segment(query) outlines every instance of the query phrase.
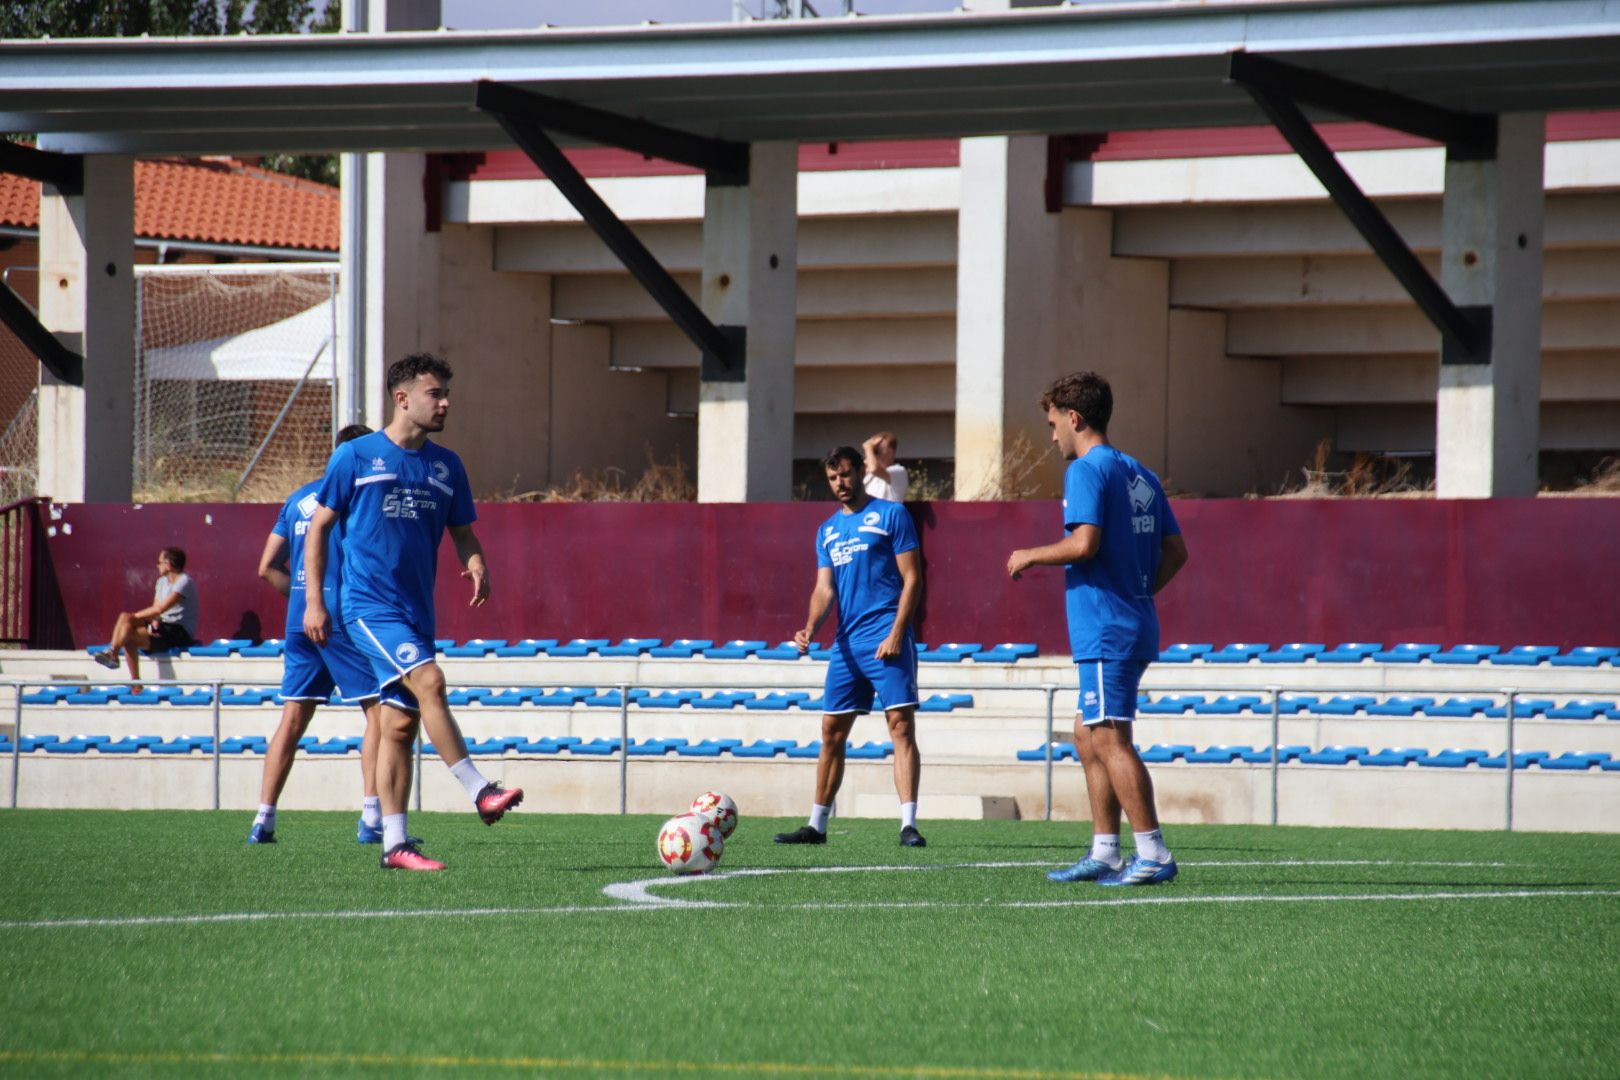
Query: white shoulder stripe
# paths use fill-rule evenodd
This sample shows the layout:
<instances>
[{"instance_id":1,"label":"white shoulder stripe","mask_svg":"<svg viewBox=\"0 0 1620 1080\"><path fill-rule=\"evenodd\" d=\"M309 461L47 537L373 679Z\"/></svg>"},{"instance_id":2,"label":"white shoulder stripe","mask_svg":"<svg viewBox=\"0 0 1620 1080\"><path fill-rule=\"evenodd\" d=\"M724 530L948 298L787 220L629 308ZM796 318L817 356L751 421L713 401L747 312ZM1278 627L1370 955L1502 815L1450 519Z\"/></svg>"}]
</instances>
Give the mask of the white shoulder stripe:
<instances>
[{"instance_id":1,"label":"white shoulder stripe","mask_svg":"<svg viewBox=\"0 0 1620 1080\"><path fill-rule=\"evenodd\" d=\"M358 487L382 481L397 479L397 473L384 473L374 474L359 478L354 481L354 486Z\"/></svg>"},{"instance_id":2,"label":"white shoulder stripe","mask_svg":"<svg viewBox=\"0 0 1620 1080\"><path fill-rule=\"evenodd\" d=\"M880 535L886 537L890 535L889 531L883 529L876 526L869 526L863 525L858 527L858 531L862 533L870 533Z\"/></svg>"},{"instance_id":3,"label":"white shoulder stripe","mask_svg":"<svg viewBox=\"0 0 1620 1080\"><path fill-rule=\"evenodd\" d=\"M431 485L449 495L454 495L454 489L449 485L442 482L436 478L430 477L428 481Z\"/></svg>"}]
</instances>

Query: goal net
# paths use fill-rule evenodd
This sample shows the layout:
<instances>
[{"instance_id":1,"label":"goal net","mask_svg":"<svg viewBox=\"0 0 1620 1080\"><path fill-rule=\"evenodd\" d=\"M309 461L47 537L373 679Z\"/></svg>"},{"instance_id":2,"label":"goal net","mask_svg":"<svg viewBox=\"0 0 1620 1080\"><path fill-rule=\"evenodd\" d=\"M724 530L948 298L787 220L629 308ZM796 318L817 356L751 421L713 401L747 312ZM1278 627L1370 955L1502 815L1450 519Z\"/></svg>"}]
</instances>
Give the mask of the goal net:
<instances>
[{"instance_id":1,"label":"goal net","mask_svg":"<svg viewBox=\"0 0 1620 1080\"><path fill-rule=\"evenodd\" d=\"M138 324L134 403L133 488L137 501L278 501L296 486L320 474L331 449L336 404L335 383L337 268L336 264L225 264L136 267L136 307Z\"/></svg>"}]
</instances>

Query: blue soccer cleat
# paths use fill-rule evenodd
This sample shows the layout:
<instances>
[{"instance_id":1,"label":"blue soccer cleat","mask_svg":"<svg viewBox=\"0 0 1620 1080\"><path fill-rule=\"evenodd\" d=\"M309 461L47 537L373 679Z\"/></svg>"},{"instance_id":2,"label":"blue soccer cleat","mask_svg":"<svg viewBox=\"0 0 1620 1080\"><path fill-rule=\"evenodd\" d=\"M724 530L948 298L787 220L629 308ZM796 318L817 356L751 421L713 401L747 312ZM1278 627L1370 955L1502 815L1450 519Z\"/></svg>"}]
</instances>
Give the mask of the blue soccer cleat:
<instances>
[{"instance_id":1,"label":"blue soccer cleat","mask_svg":"<svg viewBox=\"0 0 1620 1080\"><path fill-rule=\"evenodd\" d=\"M1071 866L1047 872L1048 880L1059 883L1068 883L1099 880L1105 876L1119 873L1123 867L1111 866L1088 855Z\"/></svg>"},{"instance_id":2,"label":"blue soccer cleat","mask_svg":"<svg viewBox=\"0 0 1620 1080\"><path fill-rule=\"evenodd\" d=\"M357 843L364 845L375 844L381 844L383 839L383 831L380 825L375 827L367 825L362 818L358 823L356 837ZM406 843L415 846L419 846L425 842L420 838L408 835Z\"/></svg>"},{"instance_id":3,"label":"blue soccer cleat","mask_svg":"<svg viewBox=\"0 0 1620 1080\"><path fill-rule=\"evenodd\" d=\"M1105 886L1137 886L1163 884L1172 881L1177 876L1178 868L1173 858L1163 863L1136 856L1122 870L1110 873L1098 879L1098 884Z\"/></svg>"},{"instance_id":4,"label":"blue soccer cleat","mask_svg":"<svg viewBox=\"0 0 1620 1080\"><path fill-rule=\"evenodd\" d=\"M261 823L252 824L246 843L251 845L276 843L274 831Z\"/></svg>"}]
</instances>

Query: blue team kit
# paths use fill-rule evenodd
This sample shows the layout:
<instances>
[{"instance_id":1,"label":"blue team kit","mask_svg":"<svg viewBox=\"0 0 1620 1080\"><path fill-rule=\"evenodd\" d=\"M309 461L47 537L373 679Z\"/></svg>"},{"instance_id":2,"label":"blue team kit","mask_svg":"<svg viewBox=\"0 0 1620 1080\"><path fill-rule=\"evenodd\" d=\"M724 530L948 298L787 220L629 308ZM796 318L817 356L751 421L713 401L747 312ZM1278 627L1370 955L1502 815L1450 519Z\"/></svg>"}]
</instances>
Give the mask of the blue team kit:
<instances>
[{"instance_id":1,"label":"blue team kit","mask_svg":"<svg viewBox=\"0 0 1620 1080\"><path fill-rule=\"evenodd\" d=\"M1100 546L1097 557L1065 566L1065 599L1072 654L1080 672L1079 711L1085 724L1108 719L1132 720L1135 716L1138 685L1148 663L1158 656L1160 629L1152 597L1164 538L1181 532L1157 476L1139 462L1109 445L1099 445L1069 464L1064 481L1063 522L1066 534L1085 524L1100 529Z\"/></svg>"},{"instance_id":2,"label":"blue team kit","mask_svg":"<svg viewBox=\"0 0 1620 1080\"><path fill-rule=\"evenodd\" d=\"M286 540L291 581L286 618L283 675L281 693L284 700L325 702L336 688L343 703L350 704L378 696L377 681L368 661L357 651L343 630L337 584L342 574L341 527L334 528L329 536L323 595L332 619L332 633L325 648L316 646L304 633L305 597L305 537L312 517L320 505L317 497L320 481L312 481L293 492L285 501L272 532Z\"/></svg>"},{"instance_id":3,"label":"blue team kit","mask_svg":"<svg viewBox=\"0 0 1620 1080\"><path fill-rule=\"evenodd\" d=\"M841 508L819 527L816 536L817 567L831 569L838 607L838 629L825 681L824 712L833 715L869 712L877 700L885 710L917 704L917 661L914 634L907 626L900 657L878 660L874 654L892 628L904 585L893 556L918 548L917 534L908 512L900 505L883 499L870 499L859 513L847 513Z\"/></svg>"},{"instance_id":4,"label":"blue team kit","mask_svg":"<svg viewBox=\"0 0 1620 1080\"><path fill-rule=\"evenodd\" d=\"M464 467L456 454L429 441L416 451L399 447L381 431L344 443L334 451L317 494L318 503L337 512L343 523L341 604L350 639L369 662L379 686L404 696L403 688L392 686L407 672L434 659L434 594L438 547L446 528L473 524L477 516Z\"/></svg>"}]
</instances>

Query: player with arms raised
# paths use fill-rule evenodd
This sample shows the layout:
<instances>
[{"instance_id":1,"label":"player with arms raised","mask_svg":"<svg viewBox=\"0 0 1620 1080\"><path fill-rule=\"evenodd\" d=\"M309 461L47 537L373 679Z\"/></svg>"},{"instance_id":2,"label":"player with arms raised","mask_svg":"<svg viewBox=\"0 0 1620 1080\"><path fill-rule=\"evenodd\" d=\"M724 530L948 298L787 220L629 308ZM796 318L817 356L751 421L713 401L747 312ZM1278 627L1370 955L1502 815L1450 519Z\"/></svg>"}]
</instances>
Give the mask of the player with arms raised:
<instances>
[{"instance_id":1,"label":"player with arms raised","mask_svg":"<svg viewBox=\"0 0 1620 1080\"><path fill-rule=\"evenodd\" d=\"M476 516L469 483L460 457L427 438L444 427L449 407L450 366L432 355L412 355L392 364L385 379L395 412L384 430L340 446L333 454L317 496L320 505L306 537L306 634L319 645L328 639L330 620L322 592L325 576L325 533L341 520L343 526L341 599L349 636L371 665L384 698L376 774L383 815L383 869L444 870L444 863L424 857L408 837L406 804L411 782L410 751L420 724L473 802L483 822L491 825L522 800L523 792L489 782L468 757L464 739L448 707L444 675L434 659L434 591L439 543L447 528L472 589L471 606L483 606L490 592L483 551L472 528ZM398 700L389 691L402 685Z\"/></svg>"}]
</instances>

